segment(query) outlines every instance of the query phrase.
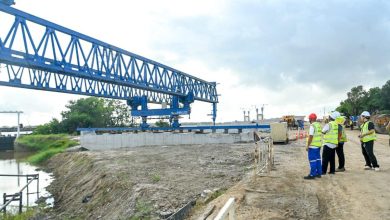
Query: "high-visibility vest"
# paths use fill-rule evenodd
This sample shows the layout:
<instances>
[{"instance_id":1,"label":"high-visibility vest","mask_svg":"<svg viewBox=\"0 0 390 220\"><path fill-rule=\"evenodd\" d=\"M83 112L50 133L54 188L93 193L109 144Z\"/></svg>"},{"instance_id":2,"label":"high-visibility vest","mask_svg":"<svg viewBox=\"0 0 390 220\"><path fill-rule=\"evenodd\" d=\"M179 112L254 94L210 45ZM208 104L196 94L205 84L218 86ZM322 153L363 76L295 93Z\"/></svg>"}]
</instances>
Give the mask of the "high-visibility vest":
<instances>
[{"instance_id":1,"label":"high-visibility vest","mask_svg":"<svg viewBox=\"0 0 390 220\"><path fill-rule=\"evenodd\" d=\"M312 125L314 129L313 138L311 143L310 146L321 147L322 145L322 132L321 134L322 130L321 125L319 122L316 122L312 123ZM308 144L308 137L306 140Z\"/></svg>"},{"instance_id":2,"label":"high-visibility vest","mask_svg":"<svg viewBox=\"0 0 390 220\"><path fill-rule=\"evenodd\" d=\"M362 138L362 142L364 142L364 143L369 141L376 140L376 135L375 130L374 128L374 133L373 133L369 135L367 135ZM365 122L362 126L361 124L361 134L365 134L369 131L368 128L369 121Z\"/></svg>"},{"instance_id":3,"label":"high-visibility vest","mask_svg":"<svg viewBox=\"0 0 390 220\"><path fill-rule=\"evenodd\" d=\"M338 125L335 121L331 121L327 124L329 124L329 128L328 132L324 135L324 143L338 144Z\"/></svg>"},{"instance_id":4,"label":"high-visibility vest","mask_svg":"<svg viewBox=\"0 0 390 220\"><path fill-rule=\"evenodd\" d=\"M344 143L348 141L345 131L345 127L343 125L342 128L342 134L340 142L344 142Z\"/></svg>"}]
</instances>

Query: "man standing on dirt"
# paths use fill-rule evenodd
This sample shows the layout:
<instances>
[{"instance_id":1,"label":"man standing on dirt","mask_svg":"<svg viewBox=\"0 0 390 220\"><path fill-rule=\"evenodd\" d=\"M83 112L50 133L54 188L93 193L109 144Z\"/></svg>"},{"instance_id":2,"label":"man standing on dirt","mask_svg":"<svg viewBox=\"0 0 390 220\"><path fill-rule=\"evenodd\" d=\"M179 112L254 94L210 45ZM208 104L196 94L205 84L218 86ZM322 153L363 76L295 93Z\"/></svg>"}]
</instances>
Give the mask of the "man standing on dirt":
<instances>
[{"instance_id":1,"label":"man standing on dirt","mask_svg":"<svg viewBox=\"0 0 390 220\"><path fill-rule=\"evenodd\" d=\"M336 111L335 111L333 112L332 112L329 118L329 123L326 124L322 130L322 132L324 135L324 142L322 158L322 175L326 175L328 164L330 164L330 169L329 174L335 174L335 148L337 147L339 138L339 132L338 125L335 121L336 118L340 117L340 113Z\"/></svg>"},{"instance_id":2,"label":"man standing on dirt","mask_svg":"<svg viewBox=\"0 0 390 220\"><path fill-rule=\"evenodd\" d=\"M373 168L375 171L379 171L380 169L373 151L374 143L375 139L376 141L376 136L374 124L370 121L370 114L368 111L364 111L361 115L361 120L362 118L363 123L361 126L361 132L359 136L359 137L361 141L362 152L366 162L365 169L365 170L369 170Z\"/></svg>"},{"instance_id":3,"label":"man standing on dirt","mask_svg":"<svg viewBox=\"0 0 390 220\"><path fill-rule=\"evenodd\" d=\"M320 178L322 173L321 158L320 153L320 149L322 145L321 130L321 125L320 123L316 121L317 117L315 113L313 113L309 115L310 126L309 131L309 135L307 140L306 151L308 151L308 156L310 167L310 173L309 175L304 177L304 179L315 179L315 176L316 177Z\"/></svg>"},{"instance_id":4,"label":"man standing on dirt","mask_svg":"<svg viewBox=\"0 0 390 220\"><path fill-rule=\"evenodd\" d=\"M342 116L341 116L337 118L336 121L338 125L338 145L336 148L336 153L338 157L339 166L338 167L336 170L336 172L344 172L345 170L345 158L343 149L345 141L346 143L347 141L347 136L346 136L344 124L346 119Z\"/></svg>"}]
</instances>

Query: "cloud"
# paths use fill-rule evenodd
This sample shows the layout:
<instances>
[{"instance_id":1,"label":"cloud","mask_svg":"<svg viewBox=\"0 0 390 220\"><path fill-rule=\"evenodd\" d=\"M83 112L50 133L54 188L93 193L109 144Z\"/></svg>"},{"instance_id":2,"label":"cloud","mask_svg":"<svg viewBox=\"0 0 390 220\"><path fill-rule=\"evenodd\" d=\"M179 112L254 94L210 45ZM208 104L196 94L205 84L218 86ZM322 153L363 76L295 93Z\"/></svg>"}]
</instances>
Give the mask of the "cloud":
<instances>
[{"instance_id":1,"label":"cloud","mask_svg":"<svg viewBox=\"0 0 390 220\"><path fill-rule=\"evenodd\" d=\"M242 108L251 108L255 105L267 104L265 112L267 117L274 117L286 114L307 114L313 111L320 113L334 109L353 86L362 85L366 88L383 85L390 77L390 2L382 0L375 1L361 0L354 1L264 0L249 0L183 1L177 0L157 1L106 1L94 0L58 2L46 0L32 1L19 0L15 7L127 50L157 61L203 79L218 82L218 91L221 95L218 108L219 120L242 120ZM0 104L7 106L14 102L14 107L26 111L31 109L31 121L37 122L50 120L50 116L57 117L69 100L80 96L58 95L51 95L45 92L16 92L0 88ZM211 112L211 104L194 103L191 121L211 120L206 115Z\"/></svg>"},{"instance_id":2,"label":"cloud","mask_svg":"<svg viewBox=\"0 0 390 220\"><path fill-rule=\"evenodd\" d=\"M342 92L349 88L358 84L369 84L378 85L385 78L389 76L388 61L390 57L389 26L390 22L389 5L386 1L328 1L322 2L306 1L225 1L225 10L217 14L208 14L203 16L189 17L173 17L165 21L159 31L163 33L153 41L156 49L177 51L184 59L200 59L207 63L211 68L228 68L240 76L241 83L249 85L283 89L292 83L304 86L308 83L317 85L333 91Z\"/></svg>"}]
</instances>

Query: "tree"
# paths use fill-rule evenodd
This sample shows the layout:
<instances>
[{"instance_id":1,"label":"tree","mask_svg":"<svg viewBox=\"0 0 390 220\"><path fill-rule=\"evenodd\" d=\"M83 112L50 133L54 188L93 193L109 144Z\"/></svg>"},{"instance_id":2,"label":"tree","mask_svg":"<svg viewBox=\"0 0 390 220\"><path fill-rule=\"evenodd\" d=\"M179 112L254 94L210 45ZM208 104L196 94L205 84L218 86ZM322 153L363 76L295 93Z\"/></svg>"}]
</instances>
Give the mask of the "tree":
<instances>
[{"instance_id":1,"label":"tree","mask_svg":"<svg viewBox=\"0 0 390 220\"><path fill-rule=\"evenodd\" d=\"M348 98L345 100L340 102L340 106L336 109L346 115L357 115L364 111L368 111L374 114L382 112L390 112L390 80L388 80L385 85L381 88L377 87L372 88L367 91L364 90L362 86L353 87L350 92L347 93Z\"/></svg>"},{"instance_id":2,"label":"tree","mask_svg":"<svg viewBox=\"0 0 390 220\"><path fill-rule=\"evenodd\" d=\"M366 96L363 100L364 106L366 110L373 113L383 109L383 107L381 104L381 89L378 87L374 87L369 90Z\"/></svg>"},{"instance_id":3,"label":"tree","mask_svg":"<svg viewBox=\"0 0 390 220\"><path fill-rule=\"evenodd\" d=\"M347 93L347 97L348 97L344 102L345 108L348 109L348 113L351 115L356 115L360 114L363 110L363 100L367 93L366 92L363 88L363 86L359 85L361 86L353 87L351 90L351 91Z\"/></svg>"},{"instance_id":4,"label":"tree","mask_svg":"<svg viewBox=\"0 0 390 220\"><path fill-rule=\"evenodd\" d=\"M77 128L100 127L107 127L130 126L130 115L128 107L119 100L111 100L93 97L77 99L76 101L70 101L68 105L66 105L67 110L66 110L61 113L62 121L55 119L48 123L37 127L34 133L45 134L68 132L66 133L75 133Z\"/></svg>"},{"instance_id":5,"label":"tree","mask_svg":"<svg viewBox=\"0 0 390 220\"><path fill-rule=\"evenodd\" d=\"M123 103L119 100L109 100L107 103L108 106L111 110L112 108L111 120L110 122L111 126L116 127L120 127L131 126L132 123L131 118L130 111L127 105Z\"/></svg>"},{"instance_id":6,"label":"tree","mask_svg":"<svg viewBox=\"0 0 390 220\"><path fill-rule=\"evenodd\" d=\"M380 93L381 101L381 105L382 105L384 110L390 110L390 80L388 80L382 88Z\"/></svg>"},{"instance_id":7,"label":"tree","mask_svg":"<svg viewBox=\"0 0 390 220\"><path fill-rule=\"evenodd\" d=\"M43 125L40 125L35 128L34 133L39 134L55 134L62 133L64 132L63 128L61 124L57 119L53 118L50 122Z\"/></svg>"}]
</instances>

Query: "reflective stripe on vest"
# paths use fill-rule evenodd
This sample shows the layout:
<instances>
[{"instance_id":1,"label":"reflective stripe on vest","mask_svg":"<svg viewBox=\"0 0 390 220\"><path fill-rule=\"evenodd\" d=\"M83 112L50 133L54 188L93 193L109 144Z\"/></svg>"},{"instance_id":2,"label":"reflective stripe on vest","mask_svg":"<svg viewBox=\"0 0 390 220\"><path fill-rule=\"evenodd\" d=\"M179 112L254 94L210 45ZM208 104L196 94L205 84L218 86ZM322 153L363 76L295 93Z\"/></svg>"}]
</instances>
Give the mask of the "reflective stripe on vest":
<instances>
[{"instance_id":1,"label":"reflective stripe on vest","mask_svg":"<svg viewBox=\"0 0 390 220\"><path fill-rule=\"evenodd\" d=\"M319 122L316 122L312 123L312 125L314 129L313 138L311 143L310 146L321 147L322 145L322 130L321 126ZM307 141L308 143L308 139L307 137Z\"/></svg>"},{"instance_id":2,"label":"reflective stripe on vest","mask_svg":"<svg viewBox=\"0 0 390 220\"><path fill-rule=\"evenodd\" d=\"M374 133L369 135L367 135L362 138L362 142L364 142L364 143L369 141L376 140L376 135L375 130L374 128ZM368 127L369 121L365 122L361 127L361 134L365 134L369 132Z\"/></svg>"},{"instance_id":3,"label":"reflective stripe on vest","mask_svg":"<svg viewBox=\"0 0 390 220\"><path fill-rule=\"evenodd\" d=\"M328 123L329 125L329 130L327 132L324 136L324 143L338 144L338 124L334 121L332 121Z\"/></svg>"}]
</instances>

